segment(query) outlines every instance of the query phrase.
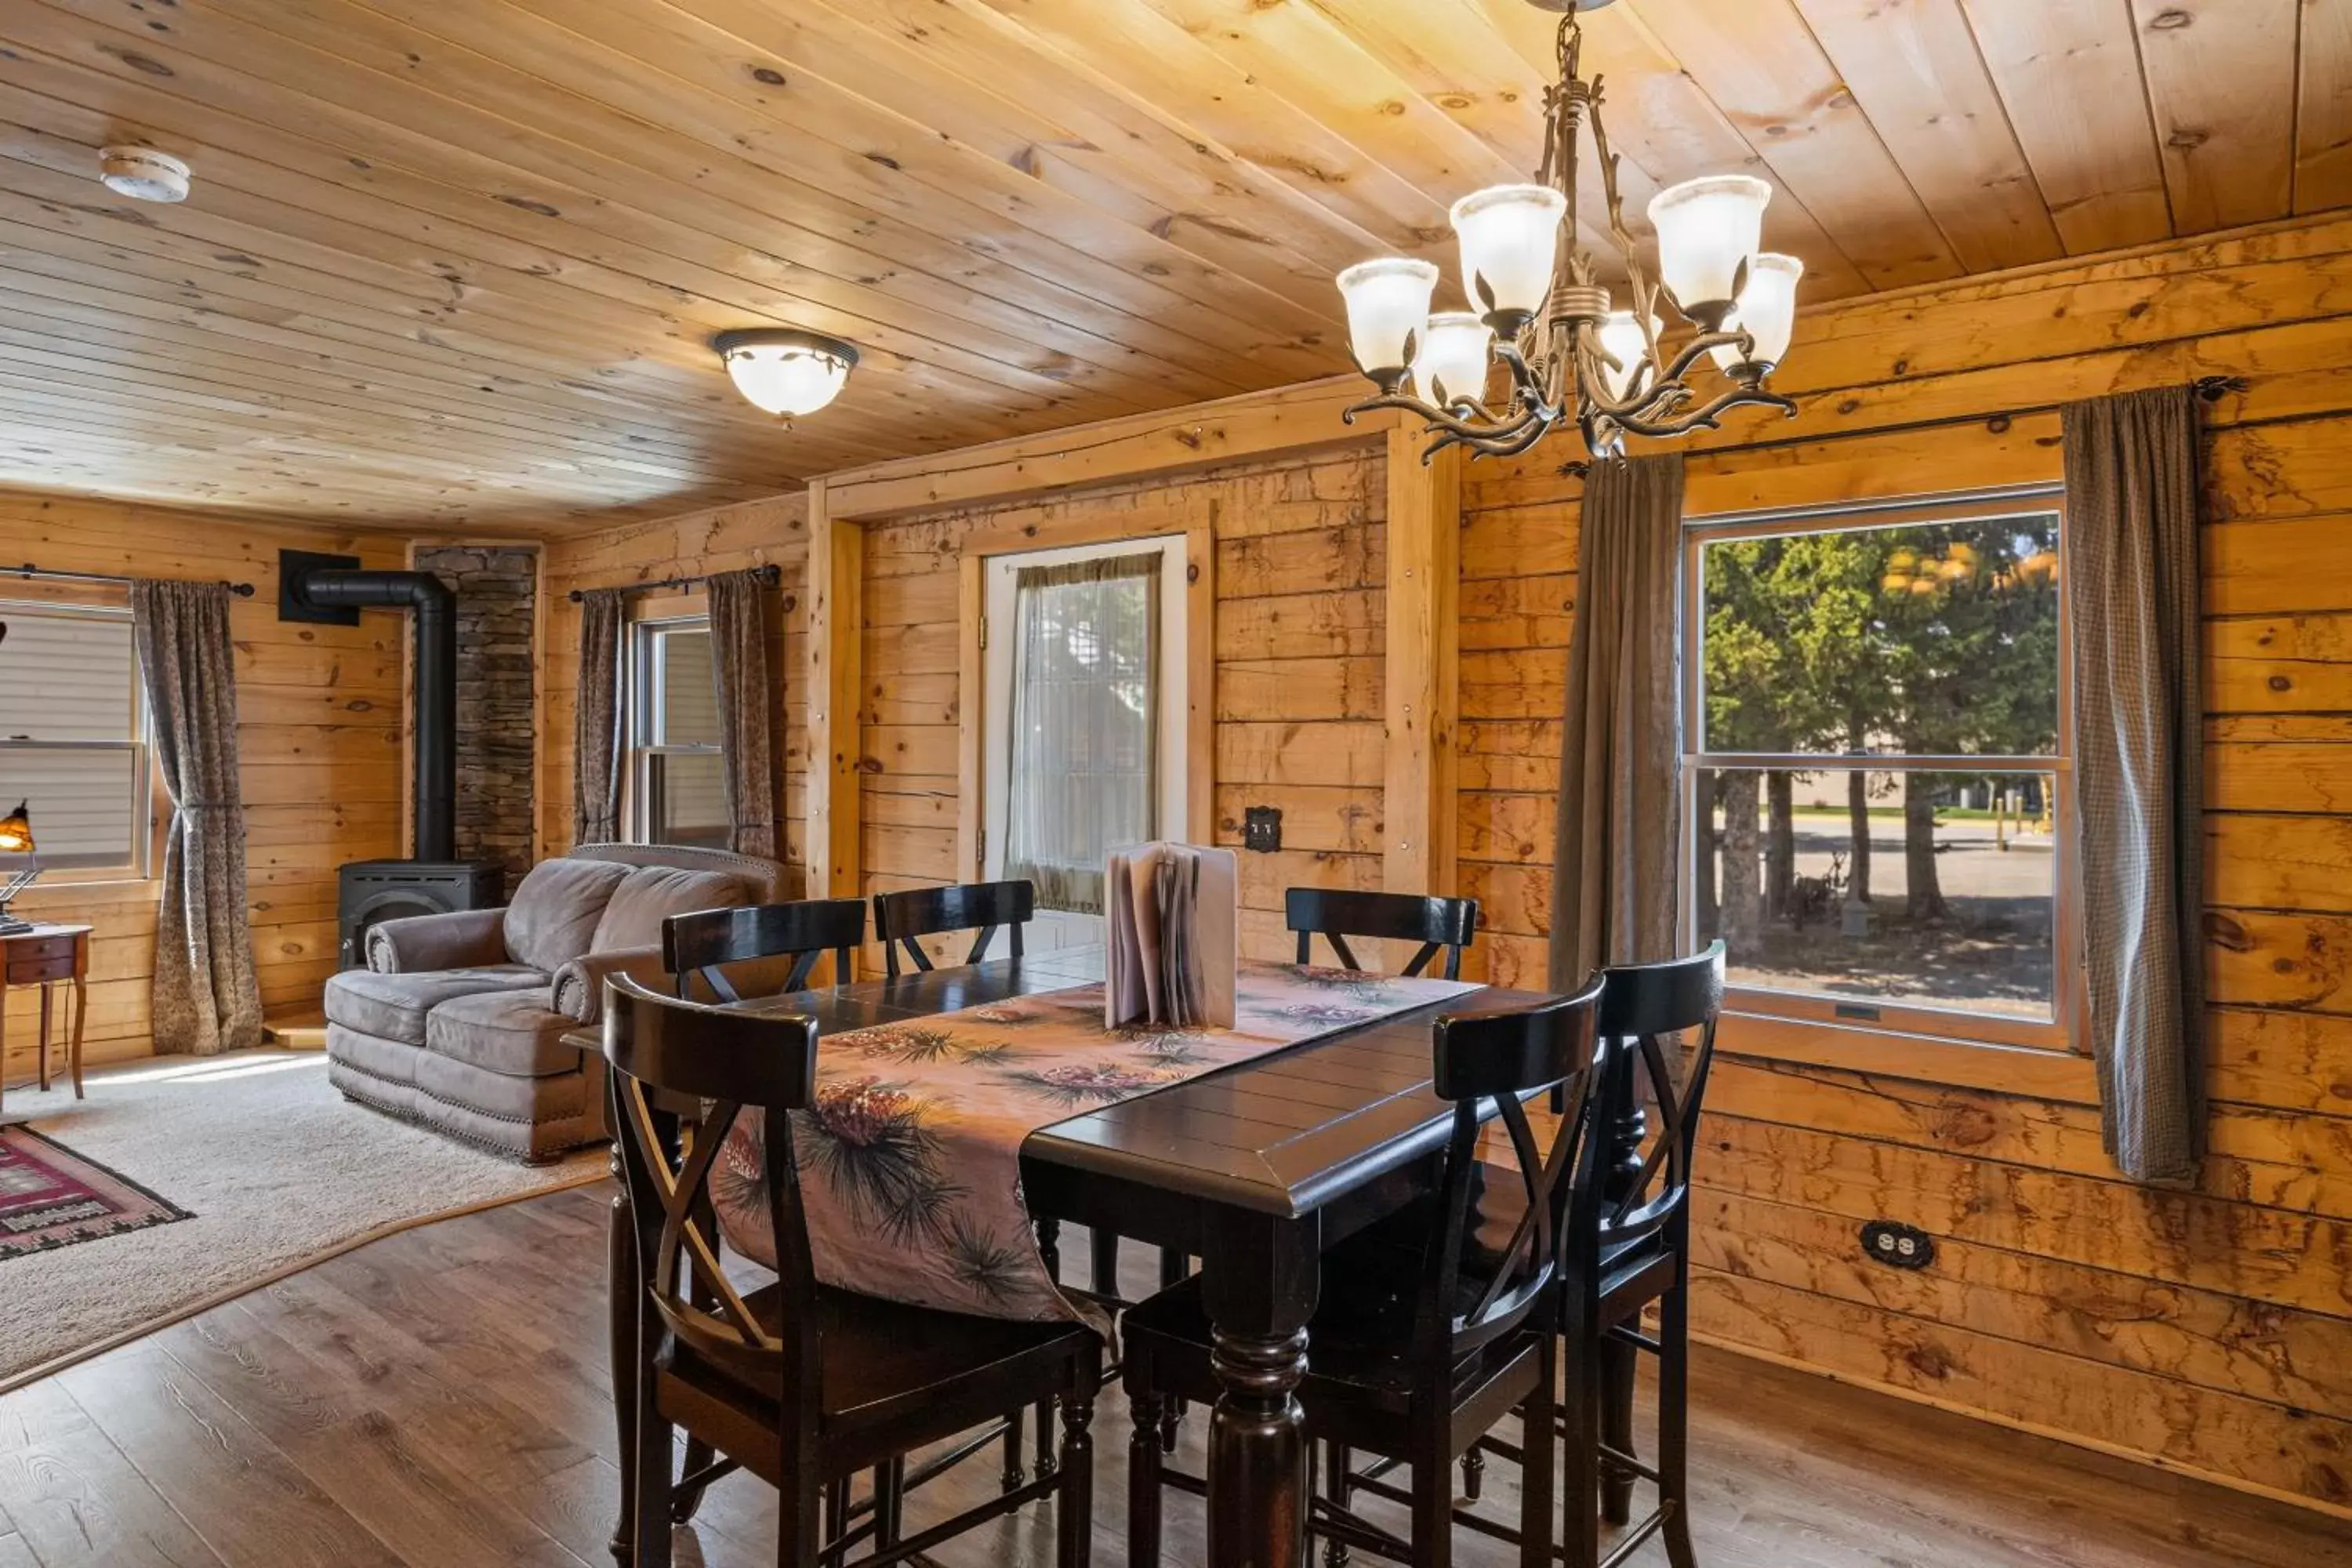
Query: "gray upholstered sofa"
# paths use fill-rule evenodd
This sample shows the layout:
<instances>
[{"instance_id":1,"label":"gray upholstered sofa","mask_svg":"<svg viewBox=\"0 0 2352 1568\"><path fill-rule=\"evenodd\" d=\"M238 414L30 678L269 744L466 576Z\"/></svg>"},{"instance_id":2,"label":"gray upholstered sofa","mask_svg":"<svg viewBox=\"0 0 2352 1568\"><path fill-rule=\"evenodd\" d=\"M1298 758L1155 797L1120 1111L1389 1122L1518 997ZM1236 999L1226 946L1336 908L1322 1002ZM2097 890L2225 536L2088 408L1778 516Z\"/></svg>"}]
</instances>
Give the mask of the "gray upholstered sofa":
<instances>
[{"instance_id":1,"label":"gray upholstered sofa","mask_svg":"<svg viewBox=\"0 0 2352 1568\"><path fill-rule=\"evenodd\" d=\"M505 908L388 921L367 932L367 968L336 974L325 991L330 1078L347 1098L482 1146L529 1160L547 1159L604 1136L601 1056L564 1044L563 1034L600 1022L604 978L617 972L660 984L660 922L672 913L778 901L785 872L775 861L677 846L585 845L531 869Z\"/></svg>"}]
</instances>

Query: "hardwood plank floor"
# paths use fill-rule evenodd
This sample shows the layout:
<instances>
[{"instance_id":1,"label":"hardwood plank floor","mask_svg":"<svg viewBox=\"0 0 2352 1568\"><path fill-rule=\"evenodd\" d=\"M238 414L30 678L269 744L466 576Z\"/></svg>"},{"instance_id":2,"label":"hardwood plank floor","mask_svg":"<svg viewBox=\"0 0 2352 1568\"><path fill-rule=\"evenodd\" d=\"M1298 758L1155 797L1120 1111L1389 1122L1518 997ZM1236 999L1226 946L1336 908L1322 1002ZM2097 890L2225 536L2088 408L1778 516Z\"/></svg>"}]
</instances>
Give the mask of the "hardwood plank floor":
<instances>
[{"instance_id":1,"label":"hardwood plank floor","mask_svg":"<svg viewBox=\"0 0 2352 1568\"><path fill-rule=\"evenodd\" d=\"M0 1399L0 1568L603 1568L617 1481L603 1337L604 1194L591 1188L512 1205L378 1242ZM2306 1512L1732 1356L1708 1352L1698 1358L1694 1439L1699 1556L1707 1568L2324 1568L2352 1564L2352 1531ZM773 1494L740 1476L715 1486L696 1524L677 1533L680 1568L747 1568L773 1562ZM943 1568L1050 1563L1051 1521L1034 1511L980 1531L934 1555ZM1111 1392L1098 1419L1097 1563L1123 1563L1125 1401ZM996 1479L992 1455L916 1500L910 1522L936 1518ZM1198 1504L1171 1496L1169 1563L1201 1560ZM1511 1518L1517 1502L1508 1466L1490 1466L1485 1507ZM1515 1557L1464 1534L1456 1556L1466 1568L1496 1568ZM1185 1431L1192 1468L1203 1423L1195 1415ZM1065 1259L1087 1257L1080 1234L1065 1240ZM1664 1563L1654 1544L1636 1562ZM1130 1269L1151 1263L1129 1247Z\"/></svg>"}]
</instances>

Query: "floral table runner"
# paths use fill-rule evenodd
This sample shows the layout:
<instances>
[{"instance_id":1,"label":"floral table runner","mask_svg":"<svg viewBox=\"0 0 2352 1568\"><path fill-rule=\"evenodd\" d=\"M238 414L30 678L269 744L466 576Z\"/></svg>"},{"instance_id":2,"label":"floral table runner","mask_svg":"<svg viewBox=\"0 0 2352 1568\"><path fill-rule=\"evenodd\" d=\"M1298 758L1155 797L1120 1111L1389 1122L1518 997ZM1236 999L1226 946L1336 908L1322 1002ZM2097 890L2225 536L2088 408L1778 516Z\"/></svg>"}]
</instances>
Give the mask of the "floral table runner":
<instances>
[{"instance_id":1,"label":"floral table runner","mask_svg":"<svg viewBox=\"0 0 2352 1568\"><path fill-rule=\"evenodd\" d=\"M839 1289L938 1309L990 1317L1042 1320L1094 1319L1058 1290L1040 1254L1020 1187L1019 1149L1033 1130L1312 1039L1479 989L1470 983L1387 977L1319 968L1244 963L1234 1029L1106 1028L1102 986L1094 984L822 1038L814 1108L795 1115L794 1134L814 1266L821 1279ZM764 1113L747 1111L735 1123L711 1188L724 1237L743 1255L772 1268L776 1250L764 1195Z\"/></svg>"}]
</instances>

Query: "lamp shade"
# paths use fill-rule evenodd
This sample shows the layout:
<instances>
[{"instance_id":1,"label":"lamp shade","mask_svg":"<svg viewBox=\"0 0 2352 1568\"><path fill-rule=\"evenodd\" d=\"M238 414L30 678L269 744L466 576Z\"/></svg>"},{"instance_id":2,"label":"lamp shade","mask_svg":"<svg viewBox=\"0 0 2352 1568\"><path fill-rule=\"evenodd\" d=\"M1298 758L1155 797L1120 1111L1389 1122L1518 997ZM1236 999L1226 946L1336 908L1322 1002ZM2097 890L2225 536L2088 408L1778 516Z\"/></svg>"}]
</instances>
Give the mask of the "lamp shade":
<instances>
[{"instance_id":1,"label":"lamp shade","mask_svg":"<svg viewBox=\"0 0 2352 1568\"><path fill-rule=\"evenodd\" d=\"M738 391L749 401L769 414L790 417L814 413L830 404L839 395L859 357L854 345L819 334L791 329L754 329L720 333L713 342Z\"/></svg>"},{"instance_id":2,"label":"lamp shade","mask_svg":"<svg viewBox=\"0 0 2352 1568\"><path fill-rule=\"evenodd\" d=\"M1793 329L1796 288L1803 269L1803 263L1794 257L1765 252L1751 258L1747 280L1733 311L1724 323L1726 330L1745 330L1753 339L1753 351L1747 363L1767 371L1778 364L1788 350ZM1723 345L1709 351L1717 365L1728 372L1743 363L1736 345Z\"/></svg>"},{"instance_id":3,"label":"lamp shade","mask_svg":"<svg viewBox=\"0 0 2352 1568\"><path fill-rule=\"evenodd\" d=\"M1711 330L1729 312L1739 289L1741 266L1760 248L1762 215L1772 191L1764 181L1741 174L1693 179L1664 190L1649 203L1648 215L1656 232L1661 277L1685 316Z\"/></svg>"},{"instance_id":4,"label":"lamp shade","mask_svg":"<svg viewBox=\"0 0 2352 1568\"><path fill-rule=\"evenodd\" d=\"M1504 330L1512 330L1540 311L1553 281L1566 199L1561 192L1546 185L1520 184L1490 187L1455 201L1449 213L1459 244L1464 285L1474 304L1480 307Z\"/></svg>"},{"instance_id":5,"label":"lamp shade","mask_svg":"<svg viewBox=\"0 0 2352 1568\"><path fill-rule=\"evenodd\" d=\"M1434 264L1412 258L1385 258L1357 264L1339 273L1337 279L1348 312L1351 347L1359 364L1378 382L1385 377L1390 384L1401 379L1412 359L1413 339L1426 322L1439 273Z\"/></svg>"},{"instance_id":6,"label":"lamp shade","mask_svg":"<svg viewBox=\"0 0 2352 1568\"><path fill-rule=\"evenodd\" d=\"M1616 369L1604 363L1600 370L1612 400L1622 400L1648 353L1648 342L1635 315L1631 310L1616 310L1605 317L1595 331L1601 346L1620 363ZM1653 316L1651 325L1654 333L1657 329L1658 321Z\"/></svg>"},{"instance_id":7,"label":"lamp shade","mask_svg":"<svg viewBox=\"0 0 2352 1568\"><path fill-rule=\"evenodd\" d=\"M28 802L22 800L13 812L0 818L0 853L31 853L36 847L35 838L29 824Z\"/></svg>"},{"instance_id":8,"label":"lamp shade","mask_svg":"<svg viewBox=\"0 0 2352 1568\"><path fill-rule=\"evenodd\" d=\"M1463 399L1484 400L1495 331L1481 316L1465 311L1434 313L1428 319L1412 367L1423 397L1443 408Z\"/></svg>"}]
</instances>

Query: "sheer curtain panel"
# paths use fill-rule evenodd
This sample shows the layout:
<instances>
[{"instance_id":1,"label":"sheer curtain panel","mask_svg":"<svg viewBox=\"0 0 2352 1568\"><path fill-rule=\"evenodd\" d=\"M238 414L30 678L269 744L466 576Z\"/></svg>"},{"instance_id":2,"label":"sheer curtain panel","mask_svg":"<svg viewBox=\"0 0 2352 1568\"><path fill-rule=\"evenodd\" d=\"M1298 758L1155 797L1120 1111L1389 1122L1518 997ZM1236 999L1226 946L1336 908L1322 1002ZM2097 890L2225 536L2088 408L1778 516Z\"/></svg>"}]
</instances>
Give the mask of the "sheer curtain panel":
<instances>
[{"instance_id":1,"label":"sheer curtain panel","mask_svg":"<svg viewBox=\"0 0 2352 1568\"><path fill-rule=\"evenodd\" d=\"M1012 718L1004 878L1033 881L1041 909L1100 914L1107 851L1152 838L1157 805L1160 553L1022 568L1015 580Z\"/></svg>"}]
</instances>

